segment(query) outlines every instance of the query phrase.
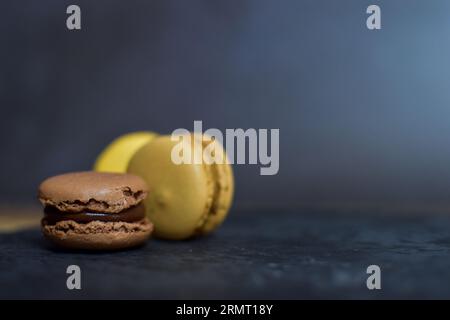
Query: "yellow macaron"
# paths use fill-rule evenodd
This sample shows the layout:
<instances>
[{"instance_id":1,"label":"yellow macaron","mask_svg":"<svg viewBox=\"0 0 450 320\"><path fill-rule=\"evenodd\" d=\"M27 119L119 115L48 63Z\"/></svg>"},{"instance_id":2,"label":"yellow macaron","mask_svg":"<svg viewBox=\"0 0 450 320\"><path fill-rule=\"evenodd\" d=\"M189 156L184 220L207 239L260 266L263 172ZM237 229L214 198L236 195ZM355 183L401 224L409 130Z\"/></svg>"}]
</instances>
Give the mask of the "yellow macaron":
<instances>
[{"instance_id":1,"label":"yellow macaron","mask_svg":"<svg viewBox=\"0 0 450 320\"><path fill-rule=\"evenodd\" d=\"M214 163L210 164L206 163L175 164L171 157L173 149L179 142L171 140L171 136L157 136L142 147L131 157L128 167L127 172L140 176L146 181L150 188L150 192L145 202L147 214L155 226L154 236L168 239L184 239L209 233L223 222L231 206L234 189L234 182L232 169L228 161L220 164ZM209 137L198 135L190 135L192 142L196 139L198 143L191 143L192 152L202 154L205 147L213 143L216 153L223 153L225 159L227 159L222 146L216 141L212 141Z\"/></svg>"},{"instance_id":2,"label":"yellow macaron","mask_svg":"<svg viewBox=\"0 0 450 320\"><path fill-rule=\"evenodd\" d=\"M151 132L142 131L140 132L135 132L123 135L111 142L98 156L94 165L94 170L101 172L112 172L125 173L129 162L134 153L144 145L153 139L158 134Z\"/></svg>"}]
</instances>

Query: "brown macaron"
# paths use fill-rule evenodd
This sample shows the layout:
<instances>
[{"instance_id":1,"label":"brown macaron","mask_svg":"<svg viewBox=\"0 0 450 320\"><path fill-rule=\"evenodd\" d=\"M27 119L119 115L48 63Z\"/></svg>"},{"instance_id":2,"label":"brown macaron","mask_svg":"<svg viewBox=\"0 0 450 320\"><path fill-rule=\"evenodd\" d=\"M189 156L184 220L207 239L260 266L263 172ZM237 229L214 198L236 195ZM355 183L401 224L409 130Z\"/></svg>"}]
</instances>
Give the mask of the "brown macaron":
<instances>
[{"instance_id":1,"label":"brown macaron","mask_svg":"<svg viewBox=\"0 0 450 320\"><path fill-rule=\"evenodd\" d=\"M142 201L147 196L148 188L146 184L140 177L130 174L89 172L69 173L51 177L42 182L39 188L39 200L44 206L44 217L41 224L44 237L59 246L71 249L102 250L113 250L129 248L143 244L149 237L153 229L153 224L146 218L144 205Z\"/></svg>"}]
</instances>

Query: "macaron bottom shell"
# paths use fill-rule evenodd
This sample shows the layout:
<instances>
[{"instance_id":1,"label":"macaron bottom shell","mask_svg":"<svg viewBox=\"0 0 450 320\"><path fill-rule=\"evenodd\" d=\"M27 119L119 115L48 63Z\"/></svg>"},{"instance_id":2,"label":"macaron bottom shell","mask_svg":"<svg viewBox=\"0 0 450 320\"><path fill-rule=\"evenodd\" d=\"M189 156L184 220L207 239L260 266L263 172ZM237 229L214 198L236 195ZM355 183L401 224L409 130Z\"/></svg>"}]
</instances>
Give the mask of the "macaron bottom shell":
<instances>
[{"instance_id":1,"label":"macaron bottom shell","mask_svg":"<svg viewBox=\"0 0 450 320\"><path fill-rule=\"evenodd\" d=\"M146 218L140 221L132 223L120 222L106 222L96 221L85 224L81 224L71 220L62 221L52 225L42 224L42 232L45 238L55 245L62 248L74 250L107 251L121 250L139 246L144 244L150 236L154 226Z\"/></svg>"}]
</instances>

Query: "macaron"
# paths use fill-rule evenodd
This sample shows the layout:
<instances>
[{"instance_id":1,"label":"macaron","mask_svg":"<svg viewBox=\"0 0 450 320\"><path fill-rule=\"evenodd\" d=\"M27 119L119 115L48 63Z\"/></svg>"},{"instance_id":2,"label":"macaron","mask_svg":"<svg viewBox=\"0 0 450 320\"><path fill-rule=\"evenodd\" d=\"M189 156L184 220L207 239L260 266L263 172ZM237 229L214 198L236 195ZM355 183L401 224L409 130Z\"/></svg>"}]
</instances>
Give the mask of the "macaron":
<instances>
[{"instance_id":1,"label":"macaron","mask_svg":"<svg viewBox=\"0 0 450 320\"><path fill-rule=\"evenodd\" d=\"M153 132L145 131L139 131L126 134L119 137L110 143L101 153L97 158L94 167L94 171L105 172L116 172L125 173L129 162L134 153L144 145L153 139L157 134Z\"/></svg>"},{"instance_id":2,"label":"macaron","mask_svg":"<svg viewBox=\"0 0 450 320\"><path fill-rule=\"evenodd\" d=\"M146 218L144 201L148 193L148 187L143 179L135 175L127 174L88 171L63 174L46 179L39 185L38 198L44 206L44 216L41 222L43 236L60 247L71 249L102 250L118 250L142 245L150 236L154 225Z\"/></svg>"},{"instance_id":3,"label":"macaron","mask_svg":"<svg viewBox=\"0 0 450 320\"><path fill-rule=\"evenodd\" d=\"M171 158L172 150L179 142L171 140L171 136L157 136L134 153L129 162L127 172L142 177L151 188L153 192L144 200L146 207L147 215L155 226L154 235L161 238L179 240L207 234L213 231L223 222L229 211L232 201L234 189L234 179L231 167L222 146L218 141L212 141L208 136L191 134L192 141L191 146L193 153L203 154L203 148L214 143L216 152L223 153L225 161L220 164L209 161L200 163L178 164L174 163ZM199 143L193 143L195 138Z\"/></svg>"}]
</instances>

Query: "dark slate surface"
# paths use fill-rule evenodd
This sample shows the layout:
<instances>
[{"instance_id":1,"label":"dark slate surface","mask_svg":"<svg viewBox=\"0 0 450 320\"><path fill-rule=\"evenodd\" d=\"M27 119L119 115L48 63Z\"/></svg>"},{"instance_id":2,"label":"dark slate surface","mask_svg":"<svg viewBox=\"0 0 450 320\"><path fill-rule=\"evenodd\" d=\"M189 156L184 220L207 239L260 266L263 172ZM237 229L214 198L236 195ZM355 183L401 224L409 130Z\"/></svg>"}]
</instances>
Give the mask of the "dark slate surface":
<instances>
[{"instance_id":1,"label":"dark slate surface","mask_svg":"<svg viewBox=\"0 0 450 320\"><path fill-rule=\"evenodd\" d=\"M0 235L0 298L228 298L450 298L450 216L393 217L369 215L337 215L330 213L273 212L234 212L220 230L210 237L182 242L152 241L142 248L124 252L106 253L61 252L50 249L42 239L38 230L32 230ZM366 267L377 263L382 269L382 290L370 292L366 287ZM66 290L66 266L76 264L82 268L82 291Z\"/></svg>"}]
</instances>

